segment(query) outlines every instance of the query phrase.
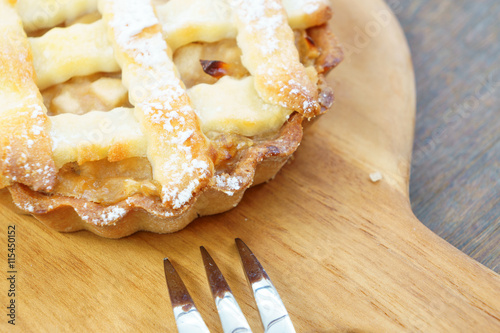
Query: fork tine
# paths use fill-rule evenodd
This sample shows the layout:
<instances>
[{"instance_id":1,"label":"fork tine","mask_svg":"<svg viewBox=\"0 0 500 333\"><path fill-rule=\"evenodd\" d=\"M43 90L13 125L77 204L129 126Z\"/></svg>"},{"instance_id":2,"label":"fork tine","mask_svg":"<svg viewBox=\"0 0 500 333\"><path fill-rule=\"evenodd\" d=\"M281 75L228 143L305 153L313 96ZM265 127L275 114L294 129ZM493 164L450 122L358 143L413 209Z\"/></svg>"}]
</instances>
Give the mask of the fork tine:
<instances>
[{"instance_id":1,"label":"fork tine","mask_svg":"<svg viewBox=\"0 0 500 333\"><path fill-rule=\"evenodd\" d=\"M200 248L206 272L207 278L219 315L224 333L242 333L251 332L249 325L236 300L233 295L229 286L213 259L205 248L202 245Z\"/></svg>"},{"instance_id":2,"label":"fork tine","mask_svg":"<svg viewBox=\"0 0 500 333\"><path fill-rule=\"evenodd\" d=\"M245 243L238 237L235 241L240 255L242 264L248 281L252 288L261 319L263 325L266 333L281 333L296 332L286 309L277 291L263 267Z\"/></svg>"},{"instance_id":3,"label":"fork tine","mask_svg":"<svg viewBox=\"0 0 500 333\"><path fill-rule=\"evenodd\" d=\"M171 302L177 326L179 333L187 333L194 332L209 333L209 331L194 303L183 282L171 263L166 257L164 260L164 269Z\"/></svg>"}]
</instances>

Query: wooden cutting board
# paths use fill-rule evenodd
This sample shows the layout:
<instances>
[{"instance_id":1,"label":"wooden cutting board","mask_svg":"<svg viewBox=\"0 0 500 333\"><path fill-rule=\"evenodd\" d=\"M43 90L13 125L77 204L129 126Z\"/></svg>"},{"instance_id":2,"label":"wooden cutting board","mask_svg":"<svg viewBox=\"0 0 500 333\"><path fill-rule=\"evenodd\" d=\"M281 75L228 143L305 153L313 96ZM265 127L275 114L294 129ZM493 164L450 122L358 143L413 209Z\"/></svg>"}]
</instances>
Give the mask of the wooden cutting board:
<instances>
[{"instance_id":1,"label":"wooden cutting board","mask_svg":"<svg viewBox=\"0 0 500 333\"><path fill-rule=\"evenodd\" d=\"M382 0L334 0L333 28L346 47L346 61L328 77L336 92L336 103L331 111L308 130L303 143L292 162L270 183L250 189L239 206L228 213L199 219L177 234L161 235L141 232L121 240L103 239L87 232L66 234L54 232L32 218L14 214L7 203L0 205L2 267L4 273L0 287L3 312L0 322L0 331L39 332L65 331L70 332L176 332L162 268L162 259L168 256L177 268L212 332L221 330L205 277L199 250L203 244L211 253L225 275L255 332L262 332L255 304L243 274L233 239L241 236L261 261L280 293L298 332L431 331L500 332L500 277L463 254L435 235L419 222L412 213L408 197L408 188L415 110L415 88L410 54L402 31ZM9 225L15 225L16 237L16 327L8 325L7 234ZM369 180L369 173L380 172L384 178L375 184Z\"/></svg>"}]
</instances>

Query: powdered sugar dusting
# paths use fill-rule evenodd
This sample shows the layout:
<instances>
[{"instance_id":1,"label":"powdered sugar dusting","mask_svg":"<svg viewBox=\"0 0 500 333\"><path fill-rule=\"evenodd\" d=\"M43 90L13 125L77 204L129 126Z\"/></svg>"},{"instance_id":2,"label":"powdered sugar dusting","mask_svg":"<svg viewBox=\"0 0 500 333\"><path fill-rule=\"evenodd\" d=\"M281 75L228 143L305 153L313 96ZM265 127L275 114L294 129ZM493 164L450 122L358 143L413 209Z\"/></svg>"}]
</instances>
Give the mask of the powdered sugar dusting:
<instances>
[{"instance_id":1,"label":"powdered sugar dusting","mask_svg":"<svg viewBox=\"0 0 500 333\"><path fill-rule=\"evenodd\" d=\"M32 94L28 98L37 101L27 107L27 112L31 113L30 117L32 121L29 126L21 135L24 140L30 156L35 156L36 152L33 150L40 149L32 138L43 133L45 124L48 119L44 110L40 103L36 94ZM21 167L25 169L26 177L32 175L35 177L40 178L42 183L46 190L50 191L53 188L51 184L56 174L56 170L52 167L48 165L42 166L40 162L28 162L28 158L26 158L26 163Z\"/></svg>"},{"instance_id":2,"label":"powdered sugar dusting","mask_svg":"<svg viewBox=\"0 0 500 333\"><path fill-rule=\"evenodd\" d=\"M150 3L142 1L132 0L126 0L120 1L112 0L108 0L106 5L110 6L110 12L114 14L108 24L114 29L115 40L121 49L132 53L136 62L142 65L152 67L161 65L165 62L166 52L166 44L162 38L161 33L157 33L147 38L140 38L138 35L146 29L159 24L159 22Z\"/></svg>"},{"instance_id":3,"label":"powdered sugar dusting","mask_svg":"<svg viewBox=\"0 0 500 333\"><path fill-rule=\"evenodd\" d=\"M113 0L109 1L112 5L112 10L115 18L117 17L120 19L114 19L109 23L117 32L117 41L119 45L124 46L130 43L131 40L145 29L160 23L154 13L152 6L144 5L145 1L131 0L117 1Z\"/></svg>"},{"instance_id":4,"label":"powdered sugar dusting","mask_svg":"<svg viewBox=\"0 0 500 333\"><path fill-rule=\"evenodd\" d=\"M208 174L210 166L207 162L197 159L194 156L188 140L195 134L195 130L189 127L186 120L190 113L195 112L189 107L185 107L174 109L172 104L176 102L175 97L185 93L174 87L174 92L162 94L153 94L154 102L145 102L138 104L138 108L143 108L145 113L149 118L152 123L160 125L163 130L160 140L162 144L167 147L174 147L169 152L168 158L162 158L163 162L155 167L155 171L156 175L168 175L168 180L162 183L162 199L164 203L171 202L174 209L178 209L191 200L194 192L198 188L200 184L199 178ZM184 182L189 179L187 186Z\"/></svg>"},{"instance_id":5,"label":"powdered sugar dusting","mask_svg":"<svg viewBox=\"0 0 500 333\"><path fill-rule=\"evenodd\" d=\"M37 125L33 125L31 129L32 134L35 135L40 135L42 133L43 129L43 127Z\"/></svg>"},{"instance_id":6,"label":"powdered sugar dusting","mask_svg":"<svg viewBox=\"0 0 500 333\"><path fill-rule=\"evenodd\" d=\"M145 29L158 24L151 2L128 0L121 1L109 0L104 9L106 17L111 17L109 25L113 30L114 36L120 52L124 52L133 59L132 63L122 64L123 76L129 89L131 101L135 106L142 125L149 129L144 132L148 138L148 150L147 155L153 167L153 178L162 184L162 200L164 204L170 203L174 209L180 208L190 200L201 184L201 180L210 174L210 164L197 157L192 150L190 139L196 134L197 126L194 114L180 79L176 76L174 64L167 54L167 46L159 29L154 33L139 34Z\"/></svg>"},{"instance_id":7,"label":"powdered sugar dusting","mask_svg":"<svg viewBox=\"0 0 500 333\"><path fill-rule=\"evenodd\" d=\"M158 67L165 64L167 56L167 46L162 37L160 33L158 33L148 38L140 39L136 39L131 42L124 44L125 47L129 49L138 51L135 60L140 64L151 67Z\"/></svg>"},{"instance_id":8,"label":"powdered sugar dusting","mask_svg":"<svg viewBox=\"0 0 500 333\"><path fill-rule=\"evenodd\" d=\"M220 188L223 192L231 196L237 191L241 189L242 185L242 181L241 177L237 176L231 176L227 174L219 174L215 176L216 186Z\"/></svg>"},{"instance_id":9,"label":"powdered sugar dusting","mask_svg":"<svg viewBox=\"0 0 500 333\"><path fill-rule=\"evenodd\" d=\"M19 208L24 210L30 213L34 213L35 211L34 207L33 205L29 203L24 203L26 204L22 205L16 203L16 204Z\"/></svg>"},{"instance_id":10,"label":"powdered sugar dusting","mask_svg":"<svg viewBox=\"0 0 500 333\"><path fill-rule=\"evenodd\" d=\"M45 137L37 137L43 134L48 119L45 112L40 96L36 93L31 93L22 98L23 102L12 105L8 108L17 110L16 117L23 120L7 140L12 140L10 145L2 147L4 157L3 166L6 171L5 177L13 182L19 182L31 186L37 190L43 190L50 191L56 175L56 170L51 163L50 148L49 143Z\"/></svg>"},{"instance_id":11,"label":"powdered sugar dusting","mask_svg":"<svg viewBox=\"0 0 500 333\"><path fill-rule=\"evenodd\" d=\"M93 212L87 215L87 211L83 212L77 211L80 217L86 222L91 223L98 226L110 225L122 218L128 213L128 210L122 207L116 206L108 206L96 213ZM88 209L87 203L82 208L86 210Z\"/></svg>"},{"instance_id":12,"label":"powdered sugar dusting","mask_svg":"<svg viewBox=\"0 0 500 333\"><path fill-rule=\"evenodd\" d=\"M299 56L294 41L293 32L288 24L286 13L280 0L255 0L251 1L239 0L232 0L230 3L236 18L238 33L237 41L242 50L242 63L255 78L257 92L261 98L272 104L299 111L309 116L319 109L319 105L315 100L316 88L308 76L304 67L300 62ZM307 10L314 11L319 9L320 3L316 1L309 1ZM292 8L303 13L302 4L292 3Z\"/></svg>"},{"instance_id":13,"label":"powdered sugar dusting","mask_svg":"<svg viewBox=\"0 0 500 333\"><path fill-rule=\"evenodd\" d=\"M286 16L283 13L283 9L280 3L276 1L256 0L249 1L241 0L232 0L230 4L237 14L238 18L246 27L250 33L258 34L260 38L256 40L257 46L265 55L269 55L275 52L279 51L279 39L277 38L276 31L280 26L287 24Z\"/></svg>"},{"instance_id":14,"label":"powdered sugar dusting","mask_svg":"<svg viewBox=\"0 0 500 333\"><path fill-rule=\"evenodd\" d=\"M162 187L162 192L163 202L171 201L174 209L180 208L191 200L194 193L200 184L197 174L205 175L208 173L209 167L208 163L204 161L192 158L190 151L184 151L184 153L191 157L191 159L183 163L181 168L172 168L172 163L165 163L163 167L166 172L172 176L171 181ZM180 152L176 153L172 156L175 159L179 159L185 157L178 154L182 154L182 149ZM190 179L187 185L183 188L180 186L185 179Z\"/></svg>"},{"instance_id":15,"label":"powdered sugar dusting","mask_svg":"<svg viewBox=\"0 0 500 333\"><path fill-rule=\"evenodd\" d=\"M111 222L115 221L123 217L127 212L124 208L118 207L112 207L112 208L108 210L103 212L100 216L100 221L102 221L102 224L107 224Z\"/></svg>"},{"instance_id":16,"label":"powdered sugar dusting","mask_svg":"<svg viewBox=\"0 0 500 333\"><path fill-rule=\"evenodd\" d=\"M191 107L174 108L174 105L178 103L178 99L184 94L184 90L180 89L180 85L174 85L170 91L156 91L151 96L152 102L145 102L139 103L137 107L143 109L145 114L148 116L151 123L160 125L164 132L160 136L161 145L172 148L169 152L168 158L162 158L163 162L156 166L155 174L160 176L164 175L168 175L168 180L162 183L162 199L164 203L171 202L174 209L178 209L190 201L195 190L199 187L200 183L199 178L208 174L210 166L207 162L195 158L188 140L195 134L195 130L189 126L186 119L193 111ZM186 180L189 180L186 186Z\"/></svg>"}]
</instances>

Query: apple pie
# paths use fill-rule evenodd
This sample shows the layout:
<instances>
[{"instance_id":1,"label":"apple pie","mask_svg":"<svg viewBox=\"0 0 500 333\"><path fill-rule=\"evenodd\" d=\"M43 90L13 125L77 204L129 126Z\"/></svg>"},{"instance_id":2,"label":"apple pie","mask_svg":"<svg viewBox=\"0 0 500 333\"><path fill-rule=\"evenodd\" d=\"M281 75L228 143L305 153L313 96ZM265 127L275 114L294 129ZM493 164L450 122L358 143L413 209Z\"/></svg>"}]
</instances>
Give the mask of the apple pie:
<instances>
[{"instance_id":1,"label":"apple pie","mask_svg":"<svg viewBox=\"0 0 500 333\"><path fill-rule=\"evenodd\" d=\"M325 83L324 76L342 60L342 50L328 27L331 11L328 0L72 0L0 0L0 188L7 188L16 206L54 229L65 232L86 229L104 237L119 238L141 230L164 233L180 230L197 217L226 211L237 205L247 187L272 179L299 145L305 123L325 112L333 104L333 91Z\"/></svg>"}]
</instances>

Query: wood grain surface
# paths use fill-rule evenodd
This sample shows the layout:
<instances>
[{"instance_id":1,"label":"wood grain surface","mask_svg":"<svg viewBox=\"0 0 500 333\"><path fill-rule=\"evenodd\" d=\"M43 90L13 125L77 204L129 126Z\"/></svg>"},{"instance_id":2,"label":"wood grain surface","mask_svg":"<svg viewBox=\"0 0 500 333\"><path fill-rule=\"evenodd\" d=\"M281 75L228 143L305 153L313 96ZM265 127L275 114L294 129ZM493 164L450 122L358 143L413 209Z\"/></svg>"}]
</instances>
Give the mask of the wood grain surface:
<instances>
[{"instance_id":1,"label":"wood grain surface","mask_svg":"<svg viewBox=\"0 0 500 333\"><path fill-rule=\"evenodd\" d=\"M500 23L500 2L495 0L481 0L477 1L427 0L415 1L403 0L399 1L388 1L399 18L408 38L414 61L417 87L417 105L416 130L410 191L412 206L417 217L432 230L449 242L477 260L499 273L500 269Z\"/></svg>"},{"instance_id":2,"label":"wood grain surface","mask_svg":"<svg viewBox=\"0 0 500 333\"><path fill-rule=\"evenodd\" d=\"M6 314L8 282L6 274L7 227L16 225L16 327L9 327L5 313L0 321L0 331L37 332L175 332L175 324L162 269L162 259L167 255L178 270L212 332L221 332L220 325L206 280L199 250L201 244L209 250L225 276L255 332L262 332L256 307L240 266L233 238L240 237L246 242L263 264L281 295L298 332L500 332L500 276L464 254L436 235L414 217L409 200L409 178L415 111L415 89L412 62L403 32L382 0L334 0L335 15L332 21L334 29L346 47L346 61L327 78L336 90L337 101L333 109L310 128L292 163L286 165L273 181L249 190L238 207L227 213L199 219L177 234L161 235L142 232L120 240L103 239L87 232L56 233L30 217L15 215L5 202L0 209L1 233L0 242L4 270L0 285L1 303ZM378 184L370 181L369 174L376 171L384 176Z\"/></svg>"}]
</instances>

